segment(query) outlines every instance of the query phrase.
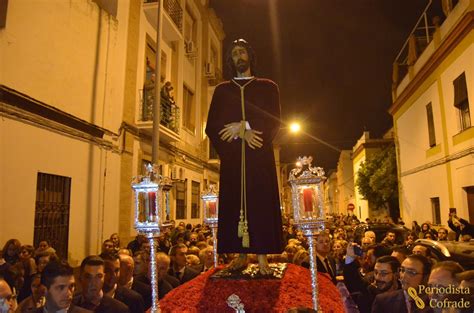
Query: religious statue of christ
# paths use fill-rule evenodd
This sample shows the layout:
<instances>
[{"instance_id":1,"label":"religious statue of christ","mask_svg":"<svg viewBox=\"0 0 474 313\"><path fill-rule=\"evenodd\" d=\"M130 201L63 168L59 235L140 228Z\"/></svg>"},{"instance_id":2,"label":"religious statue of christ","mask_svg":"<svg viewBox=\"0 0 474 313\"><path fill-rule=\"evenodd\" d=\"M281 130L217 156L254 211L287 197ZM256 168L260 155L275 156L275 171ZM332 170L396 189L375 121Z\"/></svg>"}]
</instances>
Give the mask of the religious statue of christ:
<instances>
[{"instance_id":1,"label":"religious statue of christ","mask_svg":"<svg viewBox=\"0 0 474 313\"><path fill-rule=\"evenodd\" d=\"M226 61L233 71L234 78L220 84L215 89L209 111L206 131L220 158L220 184L219 201L220 205L218 227L218 253L240 253L238 257L228 266L232 271L247 267L247 253L257 254L259 270L262 275L272 274L267 259L267 254L279 254L283 251L282 222L273 148L272 142L280 127L280 107L278 86L271 80L255 77L256 56L249 43L241 38L233 42L226 56Z\"/></svg>"}]
</instances>

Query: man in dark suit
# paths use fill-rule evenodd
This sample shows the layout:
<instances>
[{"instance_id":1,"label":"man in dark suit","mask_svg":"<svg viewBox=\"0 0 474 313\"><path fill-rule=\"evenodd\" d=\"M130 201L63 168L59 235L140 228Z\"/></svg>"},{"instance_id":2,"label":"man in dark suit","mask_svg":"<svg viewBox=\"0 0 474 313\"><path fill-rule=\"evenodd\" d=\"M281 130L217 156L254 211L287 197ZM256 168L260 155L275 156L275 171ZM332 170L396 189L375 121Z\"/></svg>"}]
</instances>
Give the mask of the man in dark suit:
<instances>
[{"instance_id":1,"label":"man in dark suit","mask_svg":"<svg viewBox=\"0 0 474 313\"><path fill-rule=\"evenodd\" d=\"M194 267L199 273L203 273L209 270L214 268L214 254L213 247L211 246L207 246L207 247L201 250L200 250L199 254L200 264Z\"/></svg>"},{"instance_id":2,"label":"man in dark suit","mask_svg":"<svg viewBox=\"0 0 474 313\"><path fill-rule=\"evenodd\" d=\"M162 252L158 252L156 255L156 260L158 276L158 295L160 300L170 291L180 285L180 281L175 277L168 274L170 264L170 260L169 256ZM151 273L148 268L147 275L143 274L133 277L133 282L132 289L140 287L141 288L145 288L141 286L147 286L150 291L150 306L151 304L151 278L150 280Z\"/></svg>"},{"instance_id":3,"label":"man in dark suit","mask_svg":"<svg viewBox=\"0 0 474 313\"><path fill-rule=\"evenodd\" d=\"M180 285L180 281L177 277L169 275L168 273L170 266L171 261L169 256L162 252L158 252L156 255L157 268L159 280L159 286L162 280L163 282L163 287L159 289L164 292L163 297L169 291L174 288L178 287ZM168 286L172 286L170 290L168 290Z\"/></svg>"},{"instance_id":4,"label":"man in dark suit","mask_svg":"<svg viewBox=\"0 0 474 313\"><path fill-rule=\"evenodd\" d=\"M329 274L334 283L336 281L336 271L335 260L331 257L329 255L331 248L330 240L328 232L321 232L316 239L316 249L317 259L316 257L317 265L317 271L321 273L325 273Z\"/></svg>"},{"instance_id":5,"label":"man in dark suit","mask_svg":"<svg viewBox=\"0 0 474 313\"><path fill-rule=\"evenodd\" d=\"M72 305L73 294L75 289L75 281L72 268L65 262L54 261L47 264L42 273L41 278L41 284L45 286L47 290L46 293L46 301L44 307L36 309L34 313L55 313L58 311L63 311L69 313L91 313L91 311Z\"/></svg>"},{"instance_id":6,"label":"man in dark suit","mask_svg":"<svg viewBox=\"0 0 474 313\"><path fill-rule=\"evenodd\" d=\"M91 255L85 258L82 262L80 268L80 281L82 289L80 294L74 297L73 303L79 306L93 311L96 313L130 313L130 311L125 304L104 294L102 290L104 283L105 276L104 265L104 260L98 256Z\"/></svg>"},{"instance_id":7,"label":"man in dark suit","mask_svg":"<svg viewBox=\"0 0 474 313\"><path fill-rule=\"evenodd\" d=\"M186 265L186 257L187 249L186 245L182 244L177 244L170 248L169 254L171 259L171 267L168 272L168 274L173 275L180 281L180 285L194 278L200 274L197 271L187 266Z\"/></svg>"},{"instance_id":8,"label":"man in dark suit","mask_svg":"<svg viewBox=\"0 0 474 313\"><path fill-rule=\"evenodd\" d=\"M133 277L134 269L134 261L132 257L128 255L123 254L119 254L120 266L120 273L118 283L121 286L134 291L141 295L143 299L144 303L144 309L147 310L151 307L152 297L152 293L150 285L139 280Z\"/></svg>"},{"instance_id":9,"label":"man in dark suit","mask_svg":"<svg viewBox=\"0 0 474 313\"><path fill-rule=\"evenodd\" d=\"M400 281L402 289L377 295L372 306L372 312L375 313L381 312L388 313L402 313L425 312L432 312L428 298L424 295L418 295L420 299L424 302L424 308L420 309L416 304L414 299L408 294L408 288L413 288L418 292L418 286L426 284L431 271L431 263L429 259L421 255L410 255L402 262L400 269Z\"/></svg>"},{"instance_id":10,"label":"man in dark suit","mask_svg":"<svg viewBox=\"0 0 474 313\"><path fill-rule=\"evenodd\" d=\"M105 254L101 256L103 257L105 263L104 264L105 276L103 290L104 294L113 298L127 305L131 312L132 313L144 313L144 300L141 295L134 291L126 288L118 284L119 277L120 273L120 261L118 255L112 254Z\"/></svg>"}]
</instances>

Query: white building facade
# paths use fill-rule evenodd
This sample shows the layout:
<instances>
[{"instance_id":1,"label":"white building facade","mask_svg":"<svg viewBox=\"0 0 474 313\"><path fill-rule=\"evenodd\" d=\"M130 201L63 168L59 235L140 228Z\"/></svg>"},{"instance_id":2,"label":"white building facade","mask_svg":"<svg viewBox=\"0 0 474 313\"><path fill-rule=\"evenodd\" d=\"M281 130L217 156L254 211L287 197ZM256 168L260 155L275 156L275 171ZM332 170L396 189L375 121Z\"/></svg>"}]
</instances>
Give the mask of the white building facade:
<instances>
[{"instance_id":1,"label":"white building facade","mask_svg":"<svg viewBox=\"0 0 474 313\"><path fill-rule=\"evenodd\" d=\"M354 196L355 192L354 187L354 175L352 159L352 150L342 150L340 154L339 159L337 165L337 187L336 191L338 200L338 205L336 209L335 208L335 213L347 214L347 206L350 204L354 204Z\"/></svg>"},{"instance_id":2,"label":"white building facade","mask_svg":"<svg viewBox=\"0 0 474 313\"><path fill-rule=\"evenodd\" d=\"M401 69L406 68L407 74L399 81L397 77L397 67L394 75L393 102L390 111L393 117L396 136L397 158L399 173L400 208L402 217L406 223L431 221L435 224L446 225L450 207L456 207L458 216L474 222L474 117L473 113L474 91L474 0L460 0L453 5L443 7L444 15L439 22L426 28L428 35L421 38L416 34L411 35L396 61ZM403 52L408 55L407 62L401 62ZM420 49L420 41L425 42Z\"/></svg>"},{"instance_id":3,"label":"white building facade","mask_svg":"<svg viewBox=\"0 0 474 313\"><path fill-rule=\"evenodd\" d=\"M136 234L133 228L133 202L130 184L132 177L140 173L144 162L151 160L151 123L144 114L144 89L156 61L148 56L156 45L156 2L82 0L66 1L7 1L5 20L0 20L0 115L0 173L0 240L2 244L13 237L25 244L37 244L39 240L48 239L63 257L67 257L74 266L85 256L99 252L102 241L118 231L124 244ZM163 13L162 52L162 82L170 81L174 89L174 115L160 126L160 162L162 173L173 177L171 218L177 218L177 206L182 221L195 223L203 220L199 195L209 182L218 182L218 167L209 160L209 148L204 134L205 120L213 88L221 77L223 26L205 0L168 1Z\"/></svg>"},{"instance_id":4,"label":"white building facade","mask_svg":"<svg viewBox=\"0 0 474 313\"><path fill-rule=\"evenodd\" d=\"M356 185L359 170L364 162L372 155L377 153L388 146L393 144L393 139L390 131L385 134L383 138L371 138L369 132L366 130L353 148L352 153L353 173L354 185ZM354 188L354 202L355 208L353 213L362 221L364 221L368 218L382 218L390 212L381 212L381 210L375 211L377 209L369 201L364 198L357 187Z\"/></svg>"}]
</instances>

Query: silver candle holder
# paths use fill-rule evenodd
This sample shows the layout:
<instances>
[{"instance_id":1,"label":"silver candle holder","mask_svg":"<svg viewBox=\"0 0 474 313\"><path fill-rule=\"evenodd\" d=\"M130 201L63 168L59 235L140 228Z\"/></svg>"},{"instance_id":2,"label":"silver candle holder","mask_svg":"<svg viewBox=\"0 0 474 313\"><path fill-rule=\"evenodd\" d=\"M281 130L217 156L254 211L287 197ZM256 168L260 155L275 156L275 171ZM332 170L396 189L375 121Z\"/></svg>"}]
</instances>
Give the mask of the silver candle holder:
<instances>
[{"instance_id":1,"label":"silver candle holder","mask_svg":"<svg viewBox=\"0 0 474 313\"><path fill-rule=\"evenodd\" d=\"M132 185L132 189L134 190L135 210L134 228L141 234L145 235L149 240L151 248L150 253L151 284L152 290L152 301L151 312L154 313L160 312L158 292L158 275L156 261L156 243L163 223L166 219L166 211L162 211L162 196L161 179L157 174L156 168L149 163L146 167L146 175L140 175L133 178Z\"/></svg>"},{"instance_id":2,"label":"silver candle holder","mask_svg":"<svg viewBox=\"0 0 474 313\"><path fill-rule=\"evenodd\" d=\"M312 167L311 163L313 159L305 156L297 158L296 168L291 170L288 181L292 189L292 201L294 220L294 224L303 232L304 236L308 239L310 263L313 309L319 312L322 312L319 306L318 297L317 269L315 241L315 236L325 228L325 213L324 209L323 184L326 179L324 171L321 167Z\"/></svg>"},{"instance_id":3,"label":"silver candle holder","mask_svg":"<svg viewBox=\"0 0 474 313\"><path fill-rule=\"evenodd\" d=\"M211 229L213 237L214 268L217 268L218 264L217 243L218 214L218 193L216 185L210 184L208 190L202 193L201 198L203 202L204 214L204 223L208 225Z\"/></svg>"}]
</instances>

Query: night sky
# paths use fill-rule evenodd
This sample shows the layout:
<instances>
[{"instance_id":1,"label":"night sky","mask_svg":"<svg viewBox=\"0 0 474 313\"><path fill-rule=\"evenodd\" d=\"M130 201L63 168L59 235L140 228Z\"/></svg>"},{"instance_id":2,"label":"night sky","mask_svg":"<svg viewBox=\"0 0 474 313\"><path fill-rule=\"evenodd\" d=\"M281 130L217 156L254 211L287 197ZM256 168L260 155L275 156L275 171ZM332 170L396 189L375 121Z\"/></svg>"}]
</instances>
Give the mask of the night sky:
<instances>
[{"instance_id":1,"label":"night sky","mask_svg":"<svg viewBox=\"0 0 474 313\"><path fill-rule=\"evenodd\" d=\"M288 123L296 119L300 121L305 133L297 137L285 135L286 131L281 130L282 150L282 162L294 162L299 155L313 155L313 165L322 166L327 171L336 167L339 154L336 150L320 143L317 138L339 149L352 149L364 130L370 131L371 137L381 137L392 125L392 118L387 112L391 102L391 88L392 64L426 5L428 0L211 0L211 5L223 22L225 34L224 47L225 52L230 42L238 38L244 38L251 44L258 56L258 76L269 78L279 83L283 122ZM229 73L224 70L224 76L229 79Z\"/></svg>"}]
</instances>

